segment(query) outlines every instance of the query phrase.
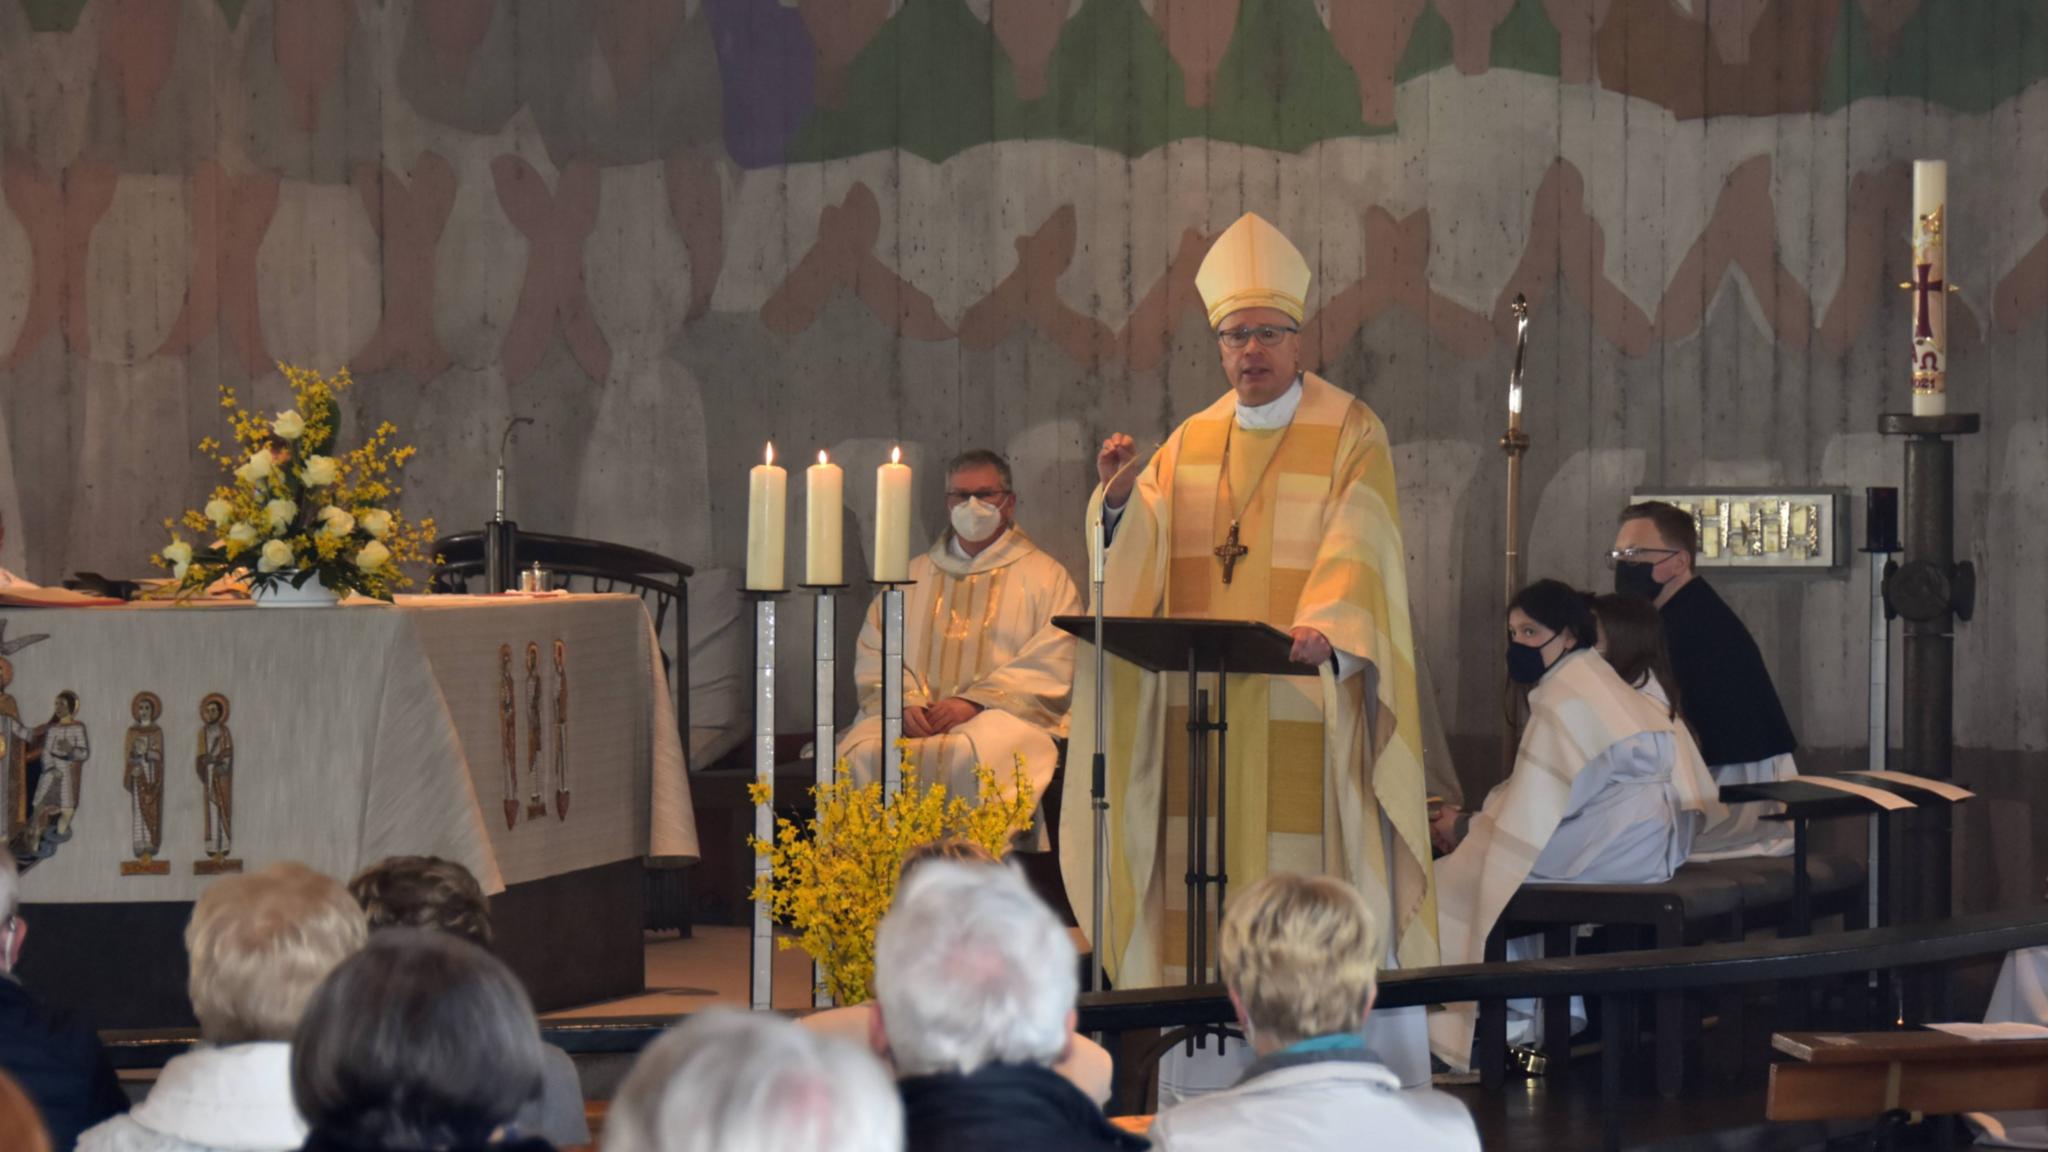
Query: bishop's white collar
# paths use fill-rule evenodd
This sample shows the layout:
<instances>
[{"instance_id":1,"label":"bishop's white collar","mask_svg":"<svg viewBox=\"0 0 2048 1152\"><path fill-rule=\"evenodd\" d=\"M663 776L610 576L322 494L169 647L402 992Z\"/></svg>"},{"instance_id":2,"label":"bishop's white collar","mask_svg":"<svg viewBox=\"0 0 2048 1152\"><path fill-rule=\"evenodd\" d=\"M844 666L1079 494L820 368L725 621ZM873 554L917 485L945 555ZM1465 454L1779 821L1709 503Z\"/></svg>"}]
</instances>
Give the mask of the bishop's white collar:
<instances>
[{"instance_id":1,"label":"bishop's white collar","mask_svg":"<svg viewBox=\"0 0 2048 1152\"><path fill-rule=\"evenodd\" d=\"M1253 431L1271 430L1286 427L1292 420L1303 396L1303 378L1298 374L1286 391L1280 396L1264 405L1247 407L1240 399L1235 409L1238 428Z\"/></svg>"}]
</instances>

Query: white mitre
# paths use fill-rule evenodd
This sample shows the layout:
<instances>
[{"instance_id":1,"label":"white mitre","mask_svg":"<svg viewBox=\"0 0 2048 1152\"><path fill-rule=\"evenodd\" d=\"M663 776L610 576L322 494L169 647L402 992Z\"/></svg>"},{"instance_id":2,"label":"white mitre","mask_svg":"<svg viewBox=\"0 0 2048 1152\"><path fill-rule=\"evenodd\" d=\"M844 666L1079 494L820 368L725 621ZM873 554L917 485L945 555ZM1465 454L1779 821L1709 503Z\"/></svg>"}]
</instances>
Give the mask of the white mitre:
<instances>
[{"instance_id":1,"label":"white mitre","mask_svg":"<svg viewBox=\"0 0 2048 1152\"><path fill-rule=\"evenodd\" d=\"M1213 243L1195 277L1196 286L1206 306L1211 329L1230 314L1249 308L1272 308L1284 312L1299 325L1304 316L1304 303L1312 271L1298 249L1275 227L1255 213L1245 213Z\"/></svg>"}]
</instances>

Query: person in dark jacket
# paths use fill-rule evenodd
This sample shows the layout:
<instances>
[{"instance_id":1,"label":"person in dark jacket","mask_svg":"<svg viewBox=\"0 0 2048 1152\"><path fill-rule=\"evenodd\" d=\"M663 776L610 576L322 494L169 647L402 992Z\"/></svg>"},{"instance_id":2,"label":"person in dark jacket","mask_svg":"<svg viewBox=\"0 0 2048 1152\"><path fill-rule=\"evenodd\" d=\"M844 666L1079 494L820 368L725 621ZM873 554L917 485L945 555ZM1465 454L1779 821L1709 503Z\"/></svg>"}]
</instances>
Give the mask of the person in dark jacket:
<instances>
[{"instance_id":1,"label":"person in dark jacket","mask_svg":"<svg viewBox=\"0 0 2048 1152\"><path fill-rule=\"evenodd\" d=\"M877 1049L885 1047L898 1074L906 1121L906 1152L1022 1152L1046 1149L1111 1152L1149 1147L1148 1142L1111 1125L1088 1096L1054 1070L1070 1043L1078 985L1078 957L1066 929L1015 871L938 861L917 870L900 893L876 935L875 974Z\"/></svg>"},{"instance_id":2,"label":"person in dark jacket","mask_svg":"<svg viewBox=\"0 0 2048 1152\"><path fill-rule=\"evenodd\" d=\"M1615 592L1653 601L1662 619L1678 697L1704 760L1719 786L1764 783L1797 777L1796 740L1757 644L1739 617L1695 569L1699 532L1691 514L1665 502L1647 501L1623 509L1610 559L1615 575ZM1777 805L1744 803L1728 805L1725 814L1700 829L1692 843L1691 860L1787 855L1793 850L1789 825L1764 819Z\"/></svg>"},{"instance_id":3,"label":"person in dark jacket","mask_svg":"<svg viewBox=\"0 0 2048 1152\"><path fill-rule=\"evenodd\" d=\"M544 1061L536 1018L524 987L502 963L474 944L433 928L390 928L374 934L365 948L335 969L311 999L293 1039L292 1094L310 1130L303 1152L552 1152L546 1140L519 1138L506 1127L540 1092Z\"/></svg>"},{"instance_id":4,"label":"person in dark jacket","mask_svg":"<svg viewBox=\"0 0 2048 1152\"><path fill-rule=\"evenodd\" d=\"M82 1131L127 1109L128 1104L94 1029L68 1014L52 1009L13 975L29 928L19 913L19 875L13 855L0 846L0 1069L11 1075L40 1112L54 1152L70 1152Z\"/></svg>"}]
</instances>

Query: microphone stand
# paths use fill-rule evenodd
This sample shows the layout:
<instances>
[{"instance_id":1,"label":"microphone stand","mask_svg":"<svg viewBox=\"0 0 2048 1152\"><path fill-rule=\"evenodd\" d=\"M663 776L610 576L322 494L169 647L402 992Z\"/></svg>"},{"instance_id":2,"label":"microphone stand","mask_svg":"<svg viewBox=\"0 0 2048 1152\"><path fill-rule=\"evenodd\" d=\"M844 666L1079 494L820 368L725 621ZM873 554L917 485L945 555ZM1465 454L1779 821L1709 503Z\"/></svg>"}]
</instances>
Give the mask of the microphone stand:
<instances>
[{"instance_id":1,"label":"microphone stand","mask_svg":"<svg viewBox=\"0 0 2048 1152\"><path fill-rule=\"evenodd\" d=\"M1105 750L1107 689L1104 638L1104 592L1107 550L1110 542L1106 503L1098 513L1091 569L1094 616L1095 704L1094 745L1091 764L1091 799L1093 814L1094 850L1090 990L1103 992L1104 912L1108 866L1108 805Z\"/></svg>"},{"instance_id":2,"label":"microphone stand","mask_svg":"<svg viewBox=\"0 0 2048 1152\"><path fill-rule=\"evenodd\" d=\"M502 433L495 473L495 491L494 514L485 531L485 577L487 591L494 594L505 592L516 586L514 575L516 523L506 520L507 500L507 479L506 456L508 445L516 440L516 429L522 424L533 424L533 418L516 416L509 419Z\"/></svg>"}]
</instances>

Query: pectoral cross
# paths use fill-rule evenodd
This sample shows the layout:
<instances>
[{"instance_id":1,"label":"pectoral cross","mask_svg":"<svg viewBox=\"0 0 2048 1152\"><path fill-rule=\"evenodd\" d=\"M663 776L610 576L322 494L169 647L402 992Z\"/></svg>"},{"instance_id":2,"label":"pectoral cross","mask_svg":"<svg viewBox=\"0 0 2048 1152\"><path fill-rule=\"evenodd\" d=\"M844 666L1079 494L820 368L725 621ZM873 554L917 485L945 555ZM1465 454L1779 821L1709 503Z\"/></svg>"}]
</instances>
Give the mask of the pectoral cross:
<instances>
[{"instance_id":1,"label":"pectoral cross","mask_svg":"<svg viewBox=\"0 0 2048 1152\"><path fill-rule=\"evenodd\" d=\"M1223 566L1223 582L1226 586L1231 583L1235 564L1238 559L1248 554L1249 549L1239 542L1239 524L1234 520L1230 525L1226 541L1213 550Z\"/></svg>"}]
</instances>

